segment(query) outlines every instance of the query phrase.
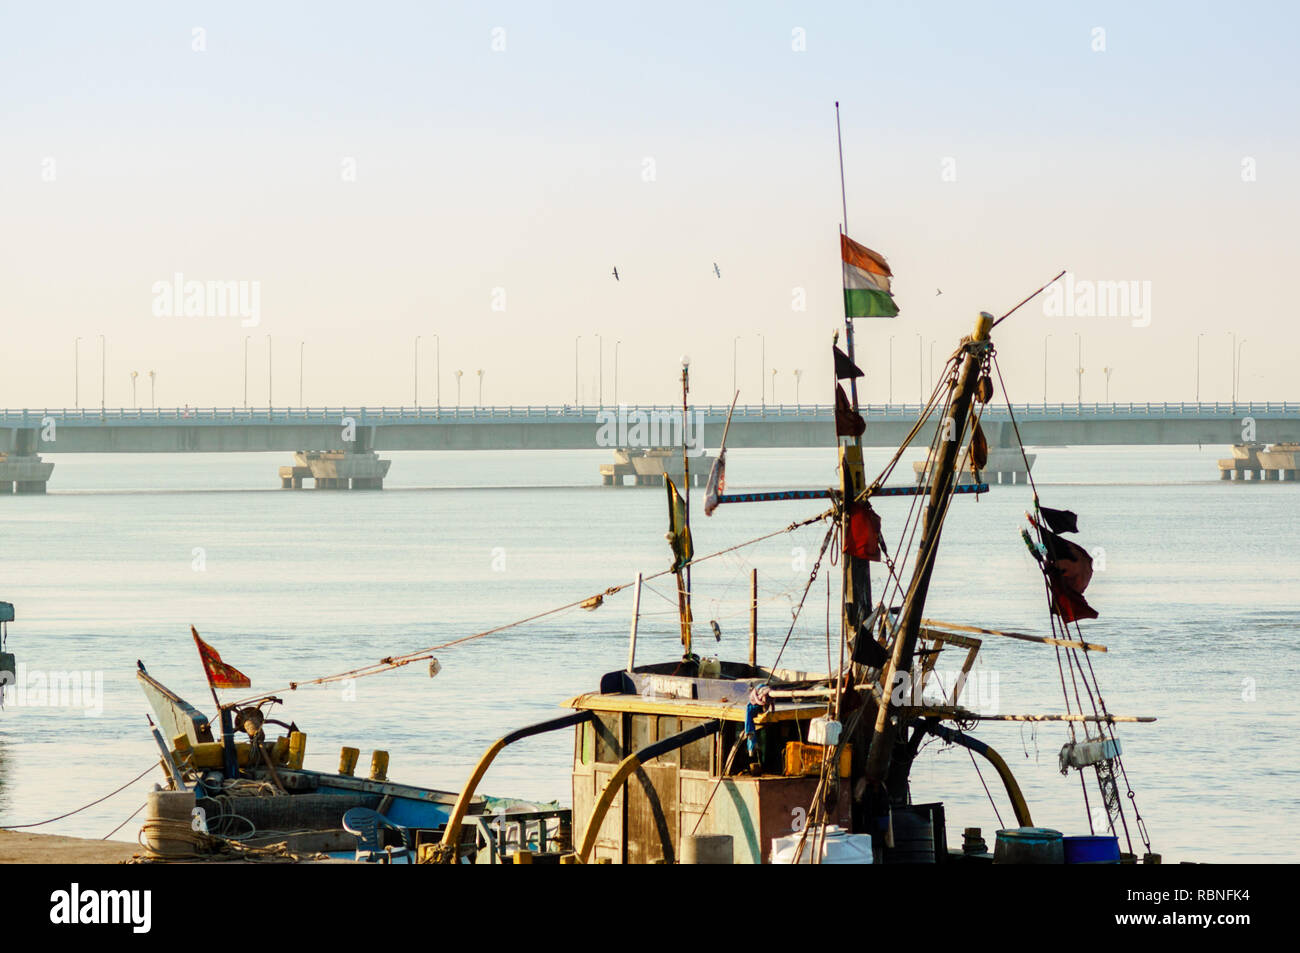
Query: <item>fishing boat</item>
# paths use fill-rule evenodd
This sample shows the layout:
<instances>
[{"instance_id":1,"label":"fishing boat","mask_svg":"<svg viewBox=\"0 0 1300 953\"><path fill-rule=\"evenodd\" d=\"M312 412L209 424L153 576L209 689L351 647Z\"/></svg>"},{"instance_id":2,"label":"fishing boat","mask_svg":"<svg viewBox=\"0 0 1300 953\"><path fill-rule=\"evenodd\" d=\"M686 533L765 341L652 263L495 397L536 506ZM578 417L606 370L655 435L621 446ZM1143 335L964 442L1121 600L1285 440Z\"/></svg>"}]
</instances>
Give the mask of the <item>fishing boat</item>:
<instances>
[{"instance_id":1,"label":"fishing boat","mask_svg":"<svg viewBox=\"0 0 1300 953\"><path fill-rule=\"evenodd\" d=\"M331 859L410 864L423 843L439 841L457 798L456 793L399 783L388 777L389 754L381 749L372 752L368 776L358 775L359 748L342 746L338 770L332 773L303 767L308 737L295 722L270 716L283 701L272 694L228 704L217 699L216 687L247 687L247 680L194 632L219 714L220 733L215 736L209 717L150 675L142 662L137 663L137 679L155 715L149 720L168 787L152 792L140 839L148 859L161 861L228 858L290 860ZM571 812L558 806L510 798L476 796L465 802L463 857L472 862L500 863L508 836L524 847L563 842L567 835Z\"/></svg>"},{"instance_id":2,"label":"fishing boat","mask_svg":"<svg viewBox=\"0 0 1300 953\"><path fill-rule=\"evenodd\" d=\"M752 581L750 650L744 662L702 658L694 651L690 567L720 554L695 555L688 498L667 481L672 565L668 573L677 583L682 656L642 665L635 658L642 576L635 581L628 665L604 675L594 690L563 702L573 712L517 731L491 746L458 796L441 841L420 848L419 862L462 861L460 826L472 809L477 783L504 746L547 732L572 729L573 847L515 854L524 863L998 863L1139 862L1133 840L1142 842L1141 862L1157 863L1124 770L1116 724L1155 721L1152 717L1114 715L1105 708L1091 660L1106 647L1084 640L1078 622L1096 615L1083 597L1092 565L1085 550L1061 534L1078 531L1075 513L1043 506L1034 488L1024 538L1043 575L1051 633L1040 635L929 619L924 609L949 508L960 496L990 491L981 474L988 455L979 420L995 391L994 316L981 312L970 335L961 340L911 434L915 438L932 428L925 479L920 487L885 485L911 439L903 444L880 474L867 481L861 456L862 417L838 380L857 381L851 317L846 320L848 353L832 343L836 372L839 487L730 495L724 491L725 436L706 491L706 512L720 505L795 499L825 499L830 507L787 528L823 523L825 538L803 591L805 601L832 546L841 560L839 664L829 672L809 673L760 662L757 656L757 582ZM1060 722L1068 735L1058 757L1062 773L1091 774L1101 811L1084 810L1091 828L1085 835L1038 827L1016 778L998 751L972 732L980 725L1021 722ZM941 792L914 792L911 770L927 738L966 749L992 767L1012 808L1016 825L998 830L992 850L975 828L950 848ZM985 639L1004 638L1058 654L1066 710L1039 714L985 714L963 704L962 690ZM895 547L888 546L873 501L909 496L914 502ZM959 675L934 698L936 662L955 656ZM882 257L841 235L845 263ZM883 591L873 596L872 562L886 569ZM689 384L683 364L683 413Z\"/></svg>"},{"instance_id":3,"label":"fishing boat","mask_svg":"<svg viewBox=\"0 0 1300 953\"><path fill-rule=\"evenodd\" d=\"M1066 535L1079 533L1077 515L1040 500L997 361L993 329L1062 276L1056 277L998 318L982 311L952 352L905 440L879 472L869 477L864 465L854 320L895 317L890 268L884 256L848 237L846 201L839 236L844 282L844 349L832 338L837 486L726 494L725 463L730 416L706 484L704 513L775 500L810 502L810 514L784 527L764 527L748 542L702 556L694 551L690 504L689 361L681 364L682 492L666 473L671 566L508 625L293 686L374 675L433 658L432 653L573 607L596 610L622 592L633 594L627 665L606 673L590 691L565 700L567 713L511 732L490 745L458 794L394 788L380 772L365 783L351 777L355 756L335 776L302 771L293 724L275 745L263 744L264 708L280 699L264 696L251 708L220 704L223 744L216 745L206 724L153 688L173 708L166 727L208 758L188 765L221 773L202 779L205 795L248 778L279 785L295 797L362 798L381 821L415 834L402 841L417 863L463 863L483 860L482 819L494 806L478 796L478 784L503 749L553 731L572 731L572 812L549 811L551 826L503 838L500 824L488 859L524 863L1158 863L1125 769L1116 725L1154 721L1154 717L1112 714L1103 700L1092 659L1106 648L1085 638L1079 623L1098 616L1083 596L1092 575L1091 556ZM984 477L990 453L980 419L996 397L1005 402L1028 483L1003 492L1027 492L1029 511L1021 535L1042 578L1048 634L1006 631L978 620L945 623L928 617L926 607L947 517L956 500L991 490ZM814 524L824 530L820 550L774 659L758 659L757 578L751 575L749 650L744 661L703 657L696 652L692 566ZM1080 780L1088 833L1041 827L1007 763L976 729L1027 722L1050 722L1065 729L1058 767ZM951 847L942 791L916 791L911 772L928 739L965 749L993 769L1016 822L997 830L991 847L974 827ZM1027 650L1056 654L1064 710L1044 713L989 713L967 703L963 690L985 640L1012 639ZM809 672L782 666L782 657L820 573L838 561L839 594L826 597L839 623L835 646L827 632L827 671ZM643 583L662 576L675 584L681 655L647 664L636 659ZM893 485L889 480L906 451L929 449L917 480ZM214 688L241 683L194 634ZM907 501L906 513L889 535L877 509ZM958 675L945 686L936 677L939 658L954 659ZM245 764L232 737L239 727L250 737ZM187 753L160 741L165 759Z\"/></svg>"},{"instance_id":4,"label":"fishing boat","mask_svg":"<svg viewBox=\"0 0 1300 953\"><path fill-rule=\"evenodd\" d=\"M174 791L193 789L193 805L229 839L232 822L258 829L350 832L335 853L420 863L969 863L1157 862L1127 777L1116 725L1155 721L1154 717L1111 714L1104 702L1091 658L1107 649L1085 638L1079 624L1098 615L1083 597L1093 570L1087 550L1065 537L1079 531L1076 513L1044 505L1031 478L1028 520L1021 534L1043 579L1049 634L1004 631L976 620L944 622L928 618L926 604L948 513L956 500L991 490L982 477L988 453L980 422L1001 380L992 333L999 320L983 311L952 354L909 436L872 479L864 470L852 317L846 317L846 352L833 340L839 484L833 487L757 493L725 493L726 430L706 486L704 512L775 499L818 502L809 516L717 553L697 555L692 535L688 447L683 447L684 494L666 477L671 565L550 611L598 608L626 589L633 594L627 663L563 704L568 713L511 732L490 746L459 793L405 787L387 780L387 755L376 751L369 779L354 776L358 752L345 747L337 774L303 769L303 735L294 724L268 718L275 694L223 705L215 690L249 684L194 632L221 719L220 742L203 716L139 669L162 730L156 735ZM696 652L691 568L725 553L813 524L824 529L821 547L775 659L758 659L757 576L751 576L749 651L743 662L703 657ZM1055 722L1065 729L1059 769L1080 778L1089 830L1066 836L1059 828L1041 827L1006 761L975 729L1024 722ZM950 847L942 791L915 791L911 771L929 739L965 749L988 765L1000 781L1016 824L997 830L992 848L975 828ZM1056 653L1065 710L1022 714L988 713L966 704L962 693L984 640L1012 639L1031 651ZM480 797L477 786L502 750L541 734L572 731L572 809ZM781 658L828 555L839 560L838 645L828 647L829 671L811 673L781 666ZM646 664L635 657L642 585L661 576L676 584L681 657ZM925 478L919 485L886 483L906 451L929 434ZM311 682L364 677L432 658L430 648ZM911 501L892 545L874 505ZM841 234L843 260L889 269L883 258ZM956 679L940 685L935 664L955 657ZM682 362L682 420L689 414L689 364ZM508 625L432 647L442 649L504 630ZM284 729L281 738L265 741L270 724ZM884 571L878 591L871 564ZM347 817L362 810L366 828Z\"/></svg>"}]
</instances>

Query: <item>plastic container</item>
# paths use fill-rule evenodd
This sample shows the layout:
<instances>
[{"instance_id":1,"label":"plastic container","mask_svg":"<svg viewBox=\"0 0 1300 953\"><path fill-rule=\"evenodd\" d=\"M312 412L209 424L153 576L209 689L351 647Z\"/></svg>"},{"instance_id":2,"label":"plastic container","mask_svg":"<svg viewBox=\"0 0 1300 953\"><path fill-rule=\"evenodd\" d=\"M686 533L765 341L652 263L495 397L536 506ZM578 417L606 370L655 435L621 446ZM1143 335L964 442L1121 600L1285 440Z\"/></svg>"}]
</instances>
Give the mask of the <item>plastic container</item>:
<instances>
[{"instance_id":1,"label":"plastic container","mask_svg":"<svg viewBox=\"0 0 1300 953\"><path fill-rule=\"evenodd\" d=\"M999 830L997 834L993 862L997 864L1063 864L1064 860L1063 836L1059 831L1043 828L1024 827L1020 828Z\"/></svg>"},{"instance_id":2,"label":"plastic container","mask_svg":"<svg viewBox=\"0 0 1300 953\"><path fill-rule=\"evenodd\" d=\"M1113 835L1081 835L1063 837L1064 863L1069 864L1118 864L1120 860L1120 850L1117 836Z\"/></svg>"},{"instance_id":3,"label":"plastic container","mask_svg":"<svg viewBox=\"0 0 1300 953\"><path fill-rule=\"evenodd\" d=\"M835 825L827 825L822 846L822 864L873 864L872 837L867 834L852 834ZM792 864L802 834L797 833L787 836L773 839L770 863L775 864ZM814 862L813 840L815 831L809 830L799 864L810 864Z\"/></svg>"}]
</instances>

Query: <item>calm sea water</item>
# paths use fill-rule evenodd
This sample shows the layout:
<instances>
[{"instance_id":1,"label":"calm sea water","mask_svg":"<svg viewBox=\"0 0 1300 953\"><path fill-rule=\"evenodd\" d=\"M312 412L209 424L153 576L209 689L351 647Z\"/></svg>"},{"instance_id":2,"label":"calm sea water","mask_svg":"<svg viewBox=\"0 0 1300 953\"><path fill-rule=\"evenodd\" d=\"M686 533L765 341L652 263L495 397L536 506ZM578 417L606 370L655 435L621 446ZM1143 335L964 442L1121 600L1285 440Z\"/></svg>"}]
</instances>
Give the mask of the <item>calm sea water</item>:
<instances>
[{"instance_id":1,"label":"calm sea water","mask_svg":"<svg viewBox=\"0 0 1300 953\"><path fill-rule=\"evenodd\" d=\"M663 491L601 488L595 474L606 452L394 454L388 489L375 494L276 490L283 454L60 456L48 496L0 498L0 597L17 606L8 644L29 674L78 671L102 678L103 698L79 699L102 711L10 701L0 716L0 825L26 824L75 809L128 781L157 759L134 674L136 660L202 709L213 707L188 630L191 623L262 691L460 637L588 595L668 565ZM1075 509L1098 570L1087 595L1102 617L1084 625L1086 637L1110 647L1093 662L1111 712L1158 716L1156 724L1121 726L1128 775L1155 849L1169 861L1300 861L1300 836L1291 822L1300 770L1290 744L1300 726L1300 650L1298 485L1225 485L1214 480L1220 448L1041 450L1036 471L1044 504ZM352 684L287 692L280 715L308 733L308 767L334 769L341 745L391 751L391 777L412 783L457 790L485 746L512 728L555 715L562 699L596 687L600 674L626 664L629 591L591 613L575 610L438 653L443 671L432 680L421 664ZM959 497L949 519L927 614L950 621L1046 633L1042 584L1017 533L1030 500L1026 488L998 487L983 498ZM721 644L700 625L703 651L745 657L748 570L760 571L760 660L771 660L784 635L824 532L816 525L703 564L695 570L696 618L720 622ZM1075 833L1088 831L1079 782L1055 768L1065 726L985 723L974 733L1001 751L1017 774L1037 823ZM979 689L1003 712L1059 712L1063 705L1053 649L989 637L976 664ZM964 826L1000 826L966 752L930 745L913 771L915 799L945 801L954 842ZM503 755L480 788L489 793L568 802L571 740L565 733L526 741ZM729 456L729 488L826 486L835 482L833 451L733 451ZM816 513L816 503L732 505L696 525L697 552L713 552ZM671 587L658 580L644 597L639 659L662 661L679 653ZM157 772L103 803L37 830L102 838L140 805ZM819 576L782 663L826 670L826 589ZM880 501L886 531L900 529L909 499ZM984 769L1004 821L1014 821L994 776ZM115 836L134 839L139 818ZM885 451L871 451L868 466L883 464Z\"/></svg>"}]
</instances>

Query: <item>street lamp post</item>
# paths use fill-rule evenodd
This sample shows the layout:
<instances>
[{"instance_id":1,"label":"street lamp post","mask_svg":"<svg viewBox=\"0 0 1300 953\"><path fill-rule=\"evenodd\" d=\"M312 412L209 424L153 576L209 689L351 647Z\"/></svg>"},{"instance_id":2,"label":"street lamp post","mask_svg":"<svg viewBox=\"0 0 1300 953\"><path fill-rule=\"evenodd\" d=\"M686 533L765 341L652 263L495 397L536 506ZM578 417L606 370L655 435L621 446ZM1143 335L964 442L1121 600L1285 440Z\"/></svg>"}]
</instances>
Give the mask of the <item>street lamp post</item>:
<instances>
[{"instance_id":1,"label":"street lamp post","mask_svg":"<svg viewBox=\"0 0 1300 953\"><path fill-rule=\"evenodd\" d=\"M133 370L130 373L131 386L132 390L132 406L134 410L137 407L136 392L136 382L140 372Z\"/></svg>"},{"instance_id":2,"label":"street lamp post","mask_svg":"<svg viewBox=\"0 0 1300 953\"><path fill-rule=\"evenodd\" d=\"M937 341L933 340L930 342L929 357L929 381L931 393L933 392L935 387L934 374L934 348Z\"/></svg>"},{"instance_id":3,"label":"street lamp post","mask_svg":"<svg viewBox=\"0 0 1300 953\"><path fill-rule=\"evenodd\" d=\"M892 405L893 401L893 347L894 335L889 336L889 374L888 379L889 383L888 400L888 404Z\"/></svg>"},{"instance_id":4,"label":"street lamp post","mask_svg":"<svg viewBox=\"0 0 1300 953\"><path fill-rule=\"evenodd\" d=\"M918 340L918 377L919 397L920 405L925 406L925 381L924 358L924 341L921 335L917 332L916 336Z\"/></svg>"},{"instance_id":5,"label":"street lamp post","mask_svg":"<svg viewBox=\"0 0 1300 953\"><path fill-rule=\"evenodd\" d=\"M418 391L418 381L419 363L418 365L420 335L416 335L414 339L413 352L413 396L414 406L418 413L419 408Z\"/></svg>"},{"instance_id":6,"label":"street lamp post","mask_svg":"<svg viewBox=\"0 0 1300 953\"><path fill-rule=\"evenodd\" d=\"M737 349L740 336L735 336L733 339L733 383L732 389L733 395L737 392Z\"/></svg>"},{"instance_id":7,"label":"street lamp post","mask_svg":"<svg viewBox=\"0 0 1300 953\"><path fill-rule=\"evenodd\" d=\"M1236 385L1234 391L1234 404L1239 394L1240 382L1240 376L1241 353L1247 340L1246 338L1243 338L1237 348L1236 367Z\"/></svg>"},{"instance_id":8,"label":"street lamp post","mask_svg":"<svg viewBox=\"0 0 1300 953\"><path fill-rule=\"evenodd\" d=\"M1109 404L1109 380L1114 368L1109 366L1107 366L1102 368L1105 379L1105 402Z\"/></svg>"},{"instance_id":9,"label":"street lamp post","mask_svg":"<svg viewBox=\"0 0 1300 953\"><path fill-rule=\"evenodd\" d=\"M1043 374L1043 402L1045 406L1047 402L1048 370L1048 339L1053 335L1049 332L1044 337L1044 351Z\"/></svg>"},{"instance_id":10,"label":"street lamp post","mask_svg":"<svg viewBox=\"0 0 1300 953\"><path fill-rule=\"evenodd\" d=\"M461 404L461 378L463 375L463 371L459 369L455 371L457 390L457 399L456 404L458 411Z\"/></svg>"},{"instance_id":11,"label":"street lamp post","mask_svg":"<svg viewBox=\"0 0 1300 953\"><path fill-rule=\"evenodd\" d=\"M772 394L772 402L775 407L777 405L775 389L778 372L776 368L771 368Z\"/></svg>"},{"instance_id":12,"label":"street lamp post","mask_svg":"<svg viewBox=\"0 0 1300 953\"><path fill-rule=\"evenodd\" d=\"M579 342L582 336L578 334L575 339L574 363L575 407L580 406L579 383Z\"/></svg>"},{"instance_id":13,"label":"street lamp post","mask_svg":"<svg viewBox=\"0 0 1300 953\"><path fill-rule=\"evenodd\" d=\"M150 379L151 389L151 408L156 408L156 372L151 369L148 373Z\"/></svg>"},{"instance_id":14,"label":"street lamp post","mask_svg":"<svg viewBox=\"0 0 1300 953\"><path fill-rule=\"evenodd\" d=\"M476 373L478 377L478 406L482 408L482 393L484 370L479 368Z\"/></svg>"},{"instance_id":15,"label":"street lamp post","mask_svg":"<svg viewBox=\"0 0 1300 953\"><path fill-rule=\"evenodd\" d=\"M1082 364L1081 347L1081 335L1075 331L1077 350L1077 364L1076 371L1078 376L1077 387L1076 405L1081 407L1081 390L1082 378L1084 371Z\"/></svg>"},{"instance_id":16,"label":"street lamp post","mask_svg":"<svg viewBox=\"0 0 1300 953\"><path fill-rule=\"evenodd\" d=\"M1196 401L1199 406L1200 400L1200 381L1201 377L1200 370L1200 341L1206 332L1199 332L1196 339L1195 356L1195 371L1196 375L1195 382L1195 391Z\"/></svg>"},{"instance_id":17,"label":"street lamp post","mask_svg":"<svg viewBox=\"0 0 1300 953\"><path fill-rule=\"evenodd\" d=\"M802 369L794 369L792 373L795 380L796 394L796 407L801 406L800 397L800 391L799 386L802 373Z\"/></svg>"}]
</instances>

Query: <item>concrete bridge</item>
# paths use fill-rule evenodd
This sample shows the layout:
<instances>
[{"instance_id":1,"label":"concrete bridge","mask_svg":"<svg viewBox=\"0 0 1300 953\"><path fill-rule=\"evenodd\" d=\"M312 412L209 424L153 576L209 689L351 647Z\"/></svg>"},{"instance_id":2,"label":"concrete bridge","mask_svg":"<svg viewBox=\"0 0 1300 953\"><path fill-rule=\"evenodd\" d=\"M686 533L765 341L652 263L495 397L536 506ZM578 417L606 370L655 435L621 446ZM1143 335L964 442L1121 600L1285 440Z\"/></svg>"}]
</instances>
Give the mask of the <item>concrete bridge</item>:
<instances>
[{"instance_id":1,"label":"concrete bridge","mask_svg":"<svg viewBox=\"0 0 1300 953\"><path fill-rule=\"evenodd\" d=\"M373 456L376 452L425 450L580 449L675 446L682 442L680 406L648 405L608 407L564 406L450 407L79 409L29 409L0 411L0 447L10 466L31 465L33 456L60 453L332 451ZM1011 408L1025 444L1038 447L1082 445L1234 445L1246 443L1300 442L1300 403L1205 403L1021 404ZM823 405L737 406L728 442L731 447L813 447L834 445L833 408ZM868 424L864 440L868 446L893 447L901 443L920 412L919 404L869 405L861 410ZM686 429L692 446L716 449L728 411L725 405L693 405ZM992 403L985 412L984 428L992 448L1015 445L1007 406ZM12 482L41 482L40 473L25 471Z\"/></svg>"}]
</instances>

